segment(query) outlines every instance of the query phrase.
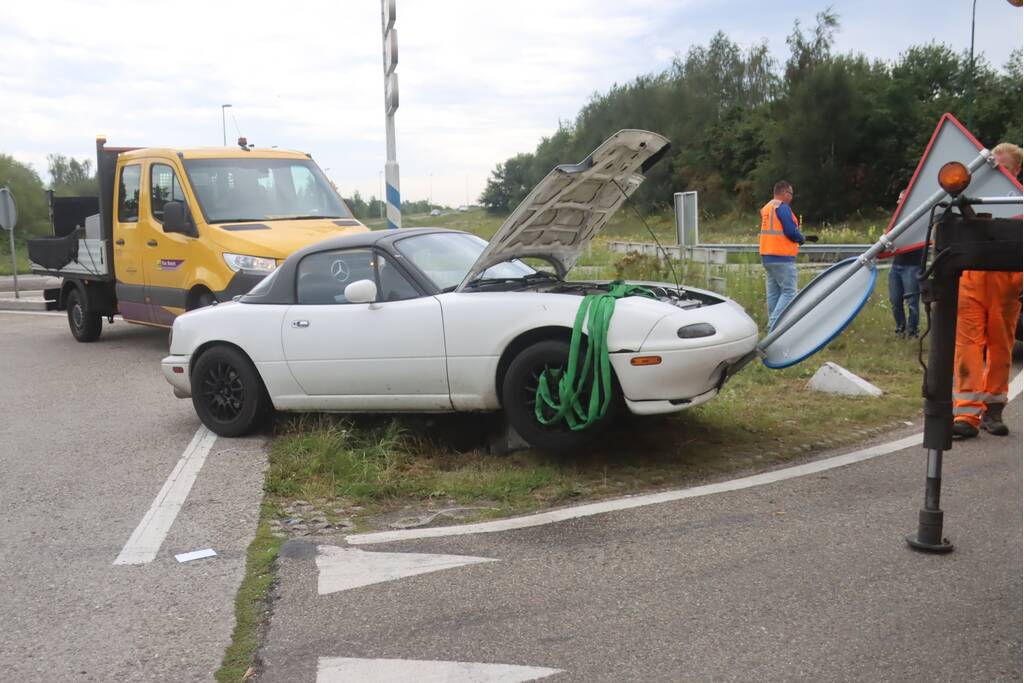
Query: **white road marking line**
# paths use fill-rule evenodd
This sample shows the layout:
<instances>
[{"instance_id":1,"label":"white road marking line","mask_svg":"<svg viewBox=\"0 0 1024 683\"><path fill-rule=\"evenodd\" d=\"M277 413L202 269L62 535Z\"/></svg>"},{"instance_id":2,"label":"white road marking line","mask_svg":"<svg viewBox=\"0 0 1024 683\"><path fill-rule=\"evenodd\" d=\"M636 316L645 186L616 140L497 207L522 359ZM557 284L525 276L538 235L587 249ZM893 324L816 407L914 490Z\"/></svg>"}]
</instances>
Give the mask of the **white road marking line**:
<instances>
[{"instance_id":1,"label":"white road marking line","mask_svg":"<svg viewBox=\"0 0 1024 683\"><path fill-rule=\"evenodd\" d=\"M496 559L453 555L405 553L372 552L334 546L318 546L316 561L319 570L318 594L323 595L364 586L466 565L496 561Z\"/></svg>"},{"instance_id":2,"label":"white road marking line","mask_svg":"<svg viewBox=\"0 0 1024 683\"><path fill-rule=\"evenodd\" d=\"M4 309L0 309L0 313L8 314L23 315L49 316L52 317L65 317L65 313L54 312L32 311L8 310Z\"/></svg>"},{"instance_id":3,"label":"white road marking line","mask_svg":"<svg viewBox=\"0 0 1024 683\"><path fill-rule=\"evenodd\" d=\"M499 664L445 661L393 659L368 659L333 657L319 657L318 662L317 683L348 683L356 680L362 683L399 683L409 681L420 683L452 683L458 681L477 683L520 683L542 679L562 671L557 669Z\"/></svg>"},{"instance_id":4,"label":"white road marking line","mask_svg":"<svg viewBox=\"0 0 1024 683\"><path fill-rule=\"evenodd\" d=\"M817 473L886 455L922 444L923 432L909 437L821 460L719 483L604 501L524 516L465 525L367 533L351 535L346 538L347 543L354 545L365 545L407 540L489 533L527 528L616 511L755 487ZM1022 373L1018 373L1010 385L1009 399L1014 400L1022 391Z\"/></svg>"},{"instance_id":5,"label":"white road marking line","mask_svg":"<svg viewBox=\"0 0 1024 683\"><path fill-rule=\"evenodd\" d=\"M217 436L204 426L199 428L149 509L114 562L115 565L133 565L149 563L154 559L177 515L184 503Z\"/></svg>"}]
</instances>

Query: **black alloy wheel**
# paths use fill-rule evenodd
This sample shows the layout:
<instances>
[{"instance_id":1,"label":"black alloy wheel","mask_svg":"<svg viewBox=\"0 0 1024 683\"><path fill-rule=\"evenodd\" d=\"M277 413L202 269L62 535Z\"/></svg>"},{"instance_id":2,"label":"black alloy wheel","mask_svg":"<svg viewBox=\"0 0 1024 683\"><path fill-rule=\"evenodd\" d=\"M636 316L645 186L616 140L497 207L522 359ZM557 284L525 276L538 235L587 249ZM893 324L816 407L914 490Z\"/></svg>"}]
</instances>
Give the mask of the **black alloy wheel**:
<instances>
[{"instance_id":1,"label":"black alloy wheel","mask_svg":"<svg viewBox=\"0 0 1024 683\"><path fill-rule=\"evenodd\" d=\"M203 389L203 398L214 418L222 422L229 422L235 420L240 415L245 395L245 390L237 371L230 365L222 362L218 362L210 365L202 379Z\"/></svg>"},{"instance_id":2,"label":"black alloy wheel","mask_svg":"<svg viewBox=\"0 0 1024 683\"><path fill-rule=\"evenodd\" d=\"M542 376L547 380L550 394L554 397L558 396L558 379L567 367L570 344L561 340L547 340L535 344L523 350L511 363L505 377L502 389L503 408L510 424L527 442L536 447L551 450L573 450L582 447L604 432L617 416L621 403L621 395L616 382L613 382L613 397L606 415L594 424L582 430L573 431L564 419L548 424L541 423L536 416L536 395ZM546 405L542 405L542 414L546 419L554 416L556 411ZM590 387L589 381L584 387L583 396L589 397Z\"/></svg>"},{"instance_id":3,"label":"black alloy wheel","mask_svg":"<svg viewBox=\"0 0 1024 683\"><path fill-rule=\"evenodd\" d=\"M240 436L250 432L259 425L269 412L270 402L260 377L249 359L237 349L229 346L215 346L205 351L196 362L191 373L191 385L193 405L203 424L218 435L228 437Z\"/></svg>"},{"instance_id":4,"label":"black alloy wheel","mask_svg":"<svg viewBox=\"0 0 1024 683\"><path fill-rule=\"evenodd\" d=\"M102 330L102 316L89 308L87 297L77 287L73 287L68 294L66 304L69 327L73 336L77 341L85 343L92 342L99 338Z\"/></svg>"}]
</instances>

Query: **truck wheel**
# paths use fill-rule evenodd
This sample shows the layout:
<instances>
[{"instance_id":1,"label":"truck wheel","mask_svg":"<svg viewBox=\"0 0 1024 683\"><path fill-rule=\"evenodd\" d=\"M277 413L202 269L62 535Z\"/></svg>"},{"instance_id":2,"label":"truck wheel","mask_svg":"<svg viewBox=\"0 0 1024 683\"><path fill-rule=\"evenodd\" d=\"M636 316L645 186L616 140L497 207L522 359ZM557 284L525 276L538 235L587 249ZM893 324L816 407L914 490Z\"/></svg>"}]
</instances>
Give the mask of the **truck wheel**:
<instances>
[{"instance_id":1,"label":"truck wheel","mask_svg":"<svg viewBox=\"0 0 1024 683\"><path fill-rule=\"evenodd\" d=\"M236 437L249 433L260 424L269 412L270 402L259 374L249 359L237 349L227 346L215 346L204 352L195 363L190 378L193 405L203 424L218 435L228 437Z\"/></svg>"},{"instance_id":2,"label":"truck wheel","mask_svg":"<svg viewBox=\"0 0 1024 683\"><path fill-rule=\"evenodd\" d=\"M202 288L193 299L192 304L188 310L194 310L212 305L218 302L213 293Z\"/></svg>"},{"instance_id":3,"label":"truck wheel","mask_svg":"<svg viewBox=\"0 0 1024 683\"><path fill-rule=\"evenodd\" d=\"M606 430L618 412L621 401L617 385L613 383L614 396L608 411L602 419L583 430L572 431L564 420L548 425L538 422L535 412L536 393L541 374L545 369L552 370L565 369L570 349L569 342L558 340L546 340L525 348L512 362L506 374L502 389L502 399L504 411L511 426L531 445L548 450L573 450L584 446ZM557 385L549 378L551 394L557 396ZM589 388L584 393L589 394Z\"/></svg>"},{"instance_id":4,"label":"truck wheel","mask_svg":"<svg viewBox=\"0 0 1024 683\"><path fill-rule=\"evenodd\" d=\"M74 338L80 342L93 342L99 338L102 330L102 316L98 313L92 312L88 304L88 300L76 286L69 293L67 299L67 313L70 330Z\"/></svg>"}]
</instances>

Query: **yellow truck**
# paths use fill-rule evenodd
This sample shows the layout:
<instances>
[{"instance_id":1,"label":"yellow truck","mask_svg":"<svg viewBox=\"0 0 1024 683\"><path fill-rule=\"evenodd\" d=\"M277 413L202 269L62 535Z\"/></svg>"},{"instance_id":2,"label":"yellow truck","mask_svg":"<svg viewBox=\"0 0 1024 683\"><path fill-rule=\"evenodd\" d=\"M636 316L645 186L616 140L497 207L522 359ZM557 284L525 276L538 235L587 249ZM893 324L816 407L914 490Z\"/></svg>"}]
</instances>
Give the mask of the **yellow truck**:
<instances>
[{"instance_id":1,"label":"yellow truck","mask_svg":"<svg viewBox=\"0 0 1024 683\"><path fill-rule=\"evenodd\" d=\"M169 328L178 314L244 294L296 249L341 234L366 231L310 156L301 152L253 148L240 138L238 147L184 149L107 147L105 138L99 137L96 144L99 197L49 197L54 237L28 240L33 273L62 277L61 287L44 290L49 309L66 310L71 331L76 340L89 343L100 336L104 316L111 323L117 313L128 322Z\"/></svg>"}]
</instances>

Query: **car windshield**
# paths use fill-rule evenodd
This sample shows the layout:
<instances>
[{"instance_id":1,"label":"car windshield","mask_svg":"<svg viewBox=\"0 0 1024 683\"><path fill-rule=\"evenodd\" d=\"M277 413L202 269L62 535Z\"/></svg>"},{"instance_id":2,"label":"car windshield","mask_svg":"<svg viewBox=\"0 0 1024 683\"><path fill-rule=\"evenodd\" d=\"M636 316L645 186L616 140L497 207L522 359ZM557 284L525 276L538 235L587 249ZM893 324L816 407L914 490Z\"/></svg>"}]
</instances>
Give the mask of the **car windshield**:
<instances>
[{"instance_id":1,"label":"car windshield","mask_svg":"<svg viewBox=\"0 0 1024 683\"><path fill-rule=\"evenodd\" d=\"M460 284L487 245L486 241L473 235L454 233L435 233L415 236L400 240L396 245L397 249L410 261L428 276L440 290L451 290ZM483 273L481 278L506 278L517 279L536 273L534 269L519 261L510 261L493 266Z\"/></svg>"},{"instance_id":2,"label":"car windshield","mask_svg":"<svg viewBox=\"0 0 1024 683\"><path fill-rule=\"evenodd\" d=\"M310 159L255 158L187 159L184 163L190 182L207 222L212 223L290 219L350 218L350 212L315 163Z\"/></svg>"}]
</instances>

